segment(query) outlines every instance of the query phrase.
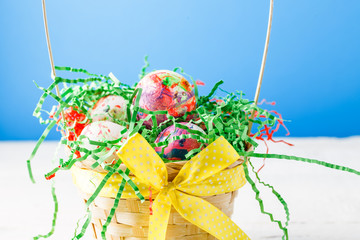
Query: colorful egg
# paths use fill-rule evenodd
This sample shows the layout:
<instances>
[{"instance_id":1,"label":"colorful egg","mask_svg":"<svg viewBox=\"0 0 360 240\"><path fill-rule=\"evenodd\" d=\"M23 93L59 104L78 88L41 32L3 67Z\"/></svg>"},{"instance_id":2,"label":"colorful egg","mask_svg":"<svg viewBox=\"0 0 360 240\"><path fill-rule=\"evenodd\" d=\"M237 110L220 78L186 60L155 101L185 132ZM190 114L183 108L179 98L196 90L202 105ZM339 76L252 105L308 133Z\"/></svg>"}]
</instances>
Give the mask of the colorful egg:
<instances>
[{"instance_id":1,"label":"colorful egg","mask_svg":"<svg viewBox=\"0 0 360 240\"><path fill-rule=\"evenodd\" d=\"M120 132L124 131L125 127L115 123L108 121L97 121L99 122L94 122L86 126L83 130L79 138L81 139L81 135L87 137L82 140L80 147L84 148L88 150L96 150L101 146L90 144L89 140L100 142L104 142L106 140L114 140L124 137L117 145L121 145L125 141L127 137L127 133L123 134ZM104 160L105 164L113 164L119 159L115 152ZM90 166L96 161L93 157L89 156L86 160L82 161L82 165L83 164ZM95 155L100 158L109 153L110 148L105 148L100 152ZM81 156L85 155L81 152Z\"/></svg>"},{"instance_id":2,"label":"colorful egg","mask_svg":"<svg viewBox=\"0 0 360 240\"><path fill-rule=\"evenodd\" d=\"M89 120L87 120L86 115L82 113L76 108L70 107L63 111L64 116L64 120L66 124L67 128L67 138L69 141L73 141L77 139L77 138L81 133L82 131L89 122Z\"/></svg>"},{"instance_id":3,"label":"colorful egg","mask_svg":"<svg viewBox=\"0 0 360 240\"><path fill-rule=\"evenodd\" d=\"M181 117L187 112L195 110L196 106L196 102L194 92L191 85L189 83L183 76L175 72L167 70L159 70L150 73L143 77L136 88L142 88L142 93L139 102L139 107L152 111L167 110L170 115L176 117ZM157 122L158 124L167 120L166 115L156 115ZM144 124L150 129L153 125L151 119L149 121L145 121ZM148 115L144 113L139 113L137 118L142 119Z\"/></svg>"},{"instance_id":4,"label":"colorful egg","mask_svg":"<svg viewBox=\"0 0 360 240\"><path fill-rule=\"evenodd\" d=\"M93 121L93 122L98 121L103 121L107 120L109 121L120 120L125 121L127 116L126 113L128 101L123 98L122 96L113 95L109 95L104 97L103 97L98 100L92 109L90 115Z\"/></svg>"},{"instance_id":5,"label":"colorful egg","mask_svg":"<svg viewBox=\"0 0 360 240\"><path fill-rule=\"evenodd\" d=\"M155 147L155 151L160 154L165 147L164 152L162 157L169 160L182 160L186 159L185 156L188 152L201 146L201 143L196 140L191 138L176 140L170 143L166 146L159 147ZM169 141L172 137L184 135L190 133L188 131L180 128L176 128L172 125L162 131L159 135L155 141L155 143L163 142L168 138ZM183 122L182 125L185 125L191 129L199 131L205 134L205 133L201 128L196 125L191 123L187 123Z\"/></svg>"}]
</instances>

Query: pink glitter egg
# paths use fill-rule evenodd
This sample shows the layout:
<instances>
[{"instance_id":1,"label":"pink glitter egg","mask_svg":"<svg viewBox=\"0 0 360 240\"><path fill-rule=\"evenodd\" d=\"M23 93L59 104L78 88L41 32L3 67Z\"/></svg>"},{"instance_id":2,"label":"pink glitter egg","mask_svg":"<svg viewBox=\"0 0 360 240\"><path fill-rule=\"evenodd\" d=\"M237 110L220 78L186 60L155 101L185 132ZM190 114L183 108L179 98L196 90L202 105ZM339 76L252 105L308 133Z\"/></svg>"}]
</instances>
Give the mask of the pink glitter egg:
<instances>
[{"instance_id":1,"label":"pink glitter egg","mask_svg":"<svg viewBox=\"0 0 360 240\"><path fill-rule=\"evenodd\" d=\"M166 110L172 116L177 117L181 117L187 112L195 110L196 106L196 102L194 92L191 85L189 83L183 76L175 72L167 70L159 70L150 73L143 77L136 88L142 88L142 93L139 102L139 107L144 108L142 109L153 111ZM155 116L158 124L165 121L167 119L165 114L160 114ZM143 123L149 128L154 127L151 119ZM147 114L139 112L137 117L140 119L146 118Z\"/></svg>"},{"instance_id":2,"label":"pink glitter egg","mask_svg":"<svg viewBox=\"0 0 360 240\"><path fill-rule=\"evenodd\" d=\"M163 148L164 148L164 152L162 157L169 160L182 160L186 159L185 156L188 152L201 146L201 143L196 140L191 138L176 140L168 144L168 146L155 147L155 151L160 154L161 154ZM190 133L186 129L176 128L172 125L162 131L159 135L155 141L155 143L163 142L167 137L170 141L172 137L179 136ZM201 128L194 124L190 123L183 122L182 125L185 125L191 129L199 131L205 133Z\"/></svg>"}]
</instances>

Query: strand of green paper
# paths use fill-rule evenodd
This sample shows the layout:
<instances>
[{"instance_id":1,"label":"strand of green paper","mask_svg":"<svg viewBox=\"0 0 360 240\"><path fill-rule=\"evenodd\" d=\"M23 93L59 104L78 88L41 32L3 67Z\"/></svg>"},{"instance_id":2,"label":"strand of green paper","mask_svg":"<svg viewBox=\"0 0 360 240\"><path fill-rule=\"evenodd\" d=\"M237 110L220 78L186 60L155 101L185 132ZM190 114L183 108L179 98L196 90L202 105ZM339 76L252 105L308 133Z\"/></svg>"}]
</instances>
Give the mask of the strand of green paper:
<instances>
[{"instance_id":1,"label":"strand of green paper","mask_svg":"<svg viewBox=\"0 0 360 240\"><path fill-rule=\"evenodd\" d=\"M58 212L58 208L59 206L56 193L55 190L55 181L56 180L52 179L51 184L51 190L52 198L54 203L54 207L52 223L51 229L48 233L44 235L40 235L40 234L32 238L35 240L37 240L41 238L47 238L53 235L53 234L55 230ZM53 159L52 160L52 164L55 164L55 159L57 158L59 150L61 146L61 142L59 142L56 148Z\"/></svg>"},{"instance_id":2,"label":"strand of green paper","mask_svg":"<svg viewBox=\"0 0 360 240\"><path fill-rule=\"evenodd\" d=\"M31 154L29 159L27 161L27 167L29 175L30 178L33 183L35 183L35 180L33 176L31 165L31 161L34 157L40 146L45 139L48 134L53 127L55 126L56 122L57 121L52 121L47 127L40 138L39 139L36 145Z\"/></svg>"},{"instance_id":3,"label":"strand of green paper","mask_svg":"<svg viewBox=\"0 0 360 240\"><path fill-rule=\"evenodd\" d=\"M330 163L314 159L304 158L293 156L284 155L278 154L265 154L259 153L249 152L247 153L239 153L243 156L261 158L280 159L293 160L298 161L315 164L323 166L334 169L351 173L358 175L360 175L360 171L347 167Z\"/></svg>"},{"instance_id":4,"label":"strand of green paper","mask_svg":"<svg viewBox=\"0 0 360 240\"><path fill-rule=\"evenodd\" d=\"M255 198L258 202L260 207L261 213L268 215L271 221L272 222L276 223L283 232L284 235L283 235L282 239L288 239L288 230L286 226L284 227L281 222L282 221L276 220L275 221L273 214L265 211L263 200L258 196L260 196L260 192L255 183L251 178L249 174L248 168L246 163L247 161L246 159L246 161L243 165L246 179L250 184L255 194Z\"/></svg>"},{"instance_id":5,"label":"strand of green paper","mask_svg":"<svg viewBox=\"0 0 360 240\"><path fill-rule=\"evenodd\" d=\"M101 233L103 240L106 240L106 238L105 234L107 230L107 228L111 221L115 213L115 211L117 208L121 197L127 181L125 178L123 178L120 186L114 201L114 203L106 220L106 221L103 225L103 227ZM127 176L130 172L131 171L127 168L125 172L125 173Z\"/></svg>"},{"instance_id":6,"label":"strand of green paper","mask_svg":"<svg viewBox=\"0 0 360 240\"><path fill-rule=\"evenodd\" d=\"M286 215L286 220L284 226L287 227L290 220L290 215L288 206L286 202L280 194L281 193L278 193L272 185L268 184L261 180L259 176L257 171L255 171L255 169L253 165L249 159L248 162L250 165L252 169L252 170L260 184L261 184L266 187L270 188L272 192L277 198L282 205ZM285 233L282 237L282 239L285 239Z\"/></svg>"},{"instance_id":7,"label":"strand of green paper","mask_svg":"<svg viewBox=\"0 0 360 240\"><path fill-rule=\"evenodd\" d=\"M84 69L78 68L67 67L61 66L55 66L56 71L57 70L64 71L74 72L83 73L89 76L93 76L98 78L102 78L108 80L110 79L110 77L99 74L95 74L91 73Z\"/></svg>"},{"instance_id":8,"label":"strand of green paper","mask_svg":"<svg viewBox=\"0 0 360 240\"><path fill-rule=\"evenodd\" d=\"M81 232L78 234L76 234L77 231L75 231L75 232L76 236L71 240L77 240L81 239L84 235L89 224L90 224L91 220L91 211L89 211L90 204L91 204L98 195L105 185L111 176L114 174L116 168L117 169L118 168L121 162L119 160L114 166L105 176L89 199L87 200L86 205L87 212L87 216L86 220L81 229Z\"/></svg>"},{"instance_id":9,"label":"strand of green paper","mask_svg":"<svg viewBox=\"0 0 360 240\"><path fill-rule=\"evenodd\" d=\"M144 196L141 194L139 188L137 186L125 172L120 169L116 169L118 170L115 170L130 186L134 191L136 196L140 199L140 200L142 204L145 200ZM110 171L111 171L112 167L106 165L105 170Z\"/></svg>"},{"instance_id":10,"label":"strand of green paper","mask_svg":"<svg viewBox=\"0 0 360 240\"><path fill-rule=\"evenodd\" d=\"M48 93L44 92L41 96L37 104L33 113L33 116L38 118L40 122L40 124L47 124L48 122L48 120L43 120L41 116L41 111L40 111L46 98L48 95ZM49 91L51 91L56 87L57 83L53 82L48 88ZM36 86L36 83L35 84Z\"/></svg>"},{"instance_id":11,"label":"strand of green paper","mask_svg":"<svg viewBox=\"0 0 360 240\"><path fill-rule=\"evenodd\" d=\"M146 64L142 67L141 72L141 74L139 74L139 79L141 80L147 73L146 71L149 66L148 58L147 54L144 59L145 63Z\"/></svg>"},{"instance_id":12,"label":"strand of green paper","mask_svg":"<svg viewBox=\"0 0 360 240\"><path fill-rule=\"evenodd\" d=\"M77 227L75 231L74 236L72 239L73 240L77 240L81 239L84 235L86 231L87 228L91 222L92 214L92 213L88 207L86 210L86 215L85 213L86 219L83 225L80 233L78 235L77 233L77 229L79 225L79 223L80 219L77 223Z\"/></svg>"},{"instance_id":13,"label":"strand of green paper","mask_svg":"<svg viewBox=\"0 0 360 240\"><path fill-rule=\"evenodd\" d=\"M54 210L53 214L52 225L51 229L47 234L43 235L38 235L32 238L35 240L37 240L41 238L47 238L53 235L53 234L55 230L56 223L58 211L58 202L57 197L55 191L55 184L54 180L52 180L51 189L52 198L54 203Z\"/></svg>"}]
</instances>

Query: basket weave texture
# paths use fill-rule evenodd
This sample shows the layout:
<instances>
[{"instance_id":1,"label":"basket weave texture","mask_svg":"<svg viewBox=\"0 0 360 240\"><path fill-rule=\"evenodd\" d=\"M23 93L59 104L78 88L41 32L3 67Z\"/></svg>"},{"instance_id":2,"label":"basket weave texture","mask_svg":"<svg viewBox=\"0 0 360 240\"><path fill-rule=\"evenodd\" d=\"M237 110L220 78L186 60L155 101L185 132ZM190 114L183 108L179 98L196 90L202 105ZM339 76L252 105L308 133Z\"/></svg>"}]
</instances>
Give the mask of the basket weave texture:
<instances>
[{"instance_id":1,"label":"basket weave texture","mask_svg":"<svg viewBox=\"0 0 360 240\"><path fill-rule=\"evenodd\" d=\"M147 198L142 204L138 198L131 198L127 199L121 199L110 224L107 229L106 238L110 240L144 240L148 239L149 214L149 206L150 202ZM187 240L212 240L217 239L186 220L172 207L168 223L166 240L176 240L180 239ZM104 197L97 197L90 206L92 214L92 227L94 239L102 239L101 234L102 226L105 222L114 203L114 198ZM228 193L204 197L201 197L219 209L226 215L230 217L233 212L234 200L238 191L228 192ZM175 177L186 161L176 162L166 163L168 174L168 180L172 181ZM90 195L80 190L81 195L86 203ZM230 169L242 164L243 160L240 159L229 167ZM90 170L84 165L77 165L80 167ZM123 164L120 168L126 168Z\"/></svg>"}]
</instances>

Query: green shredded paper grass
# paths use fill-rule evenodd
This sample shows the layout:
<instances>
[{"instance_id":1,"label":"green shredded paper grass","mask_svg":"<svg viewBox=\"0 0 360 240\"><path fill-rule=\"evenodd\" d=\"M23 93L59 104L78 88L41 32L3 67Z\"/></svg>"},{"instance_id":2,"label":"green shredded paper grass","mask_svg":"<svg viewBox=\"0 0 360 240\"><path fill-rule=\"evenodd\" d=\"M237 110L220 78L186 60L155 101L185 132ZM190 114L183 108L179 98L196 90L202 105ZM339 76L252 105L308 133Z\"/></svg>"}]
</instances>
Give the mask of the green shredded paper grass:
<instances>
[{"instance_id":1,"label":"green shredded paper grass","mask_svg":"<svg viewBox=\"0 0 360 240\"><path fill-rule=\"evenodd\" d=\"M270 221L275 223L283 233L282 239L288 239L288 224L290 220L290 215L287 203L275 188L261 180L252 163L250 158L274 158L312 163L339 170L360 175L359 171L353 169L324 162L317 160L284 155L260 153L253 153L258 145L255 139L262 139L263 134L272 135L284 120L279 115L256 106L253 102L245 98L243 93L239 91L228 93L220 88L222 81L216 83L208 95L199 97L197 83L180 68L175 68L174 71L186 76L192 84L197 104L195 110L187 113L181 117L175 118L166 111L150 111L139 107L141 89L135 89L135 84L131 86L118 81L111 73L110 76L93 74L83 69L67 67L55 67L58 72L65 72L81 73L88 77L73 79L56 77L51 85L46 88L35 85L41 90L42 94L33 114L46 128L37 143L27 162L30 179L35 183L31 167L31 162L34 158L41 144L46 138L50 131L57 129L62 135L61 144L68 146L71 152L66 159L56 159L55 167L45 174L46 179L52 179L59 171L68 170L76 163L84 160L90 157L96 160L91 168L95 168L100 166L108 172L100 184L86 203L86 213L84 218L79 220L73 239L82 239L91 220L91 214L89 207L113 173L118 173L124 178L118 190L113 207L103 227L101 237L106 240L105 233L119 203L125 184L129 184L134 190L139 199L143 201L144 199L136 185L128 176L129 170L122 171L119 166L122 162L110 163L105 163L105 159L121 147L122 138L110 141L99 142L88 139L84 136L69 140L68 134L76 131L75 124L69 126L62 117L63 112L71 108L86 116L78 123L87 124L92 122L89 112L100 98L110 95L121 96L129 102L127 107L125 120L113 120L118 124L125 127L123 133L127 132L129 136L139 132L153 147L166 146L172 142L181 139L192 138L200 142L201 146L188 152L184 161L189 160L210 143L222 136L233 146L240 156L244 156L248 164L244 164L245 175L253 190L261 212L269 216ZM285 219L275 219L273 214L265 211L264 201L260 198L258 184L268 187L282 205L285 213ZM155 140L164 129L173 125L177 128L185 129L189 134L168 138L164 142L155 143ZM55 191L54 182L52 182L51 192L54 202L54 210L51 230L46 234L36 236L34 239L47 238L54 234L58 209L58 203ZM47 112L43 107L44 103L49 97L57 100L57 105ZM144 66L139 75L140 80L148 73L149 64L146 57ZM202 127L204 132L192 129L180 122L189 122ZM158 114L166 114L167 120L158 124L155 118ZM65 86L61 91L61 97L57 96L54 92L55 87L60 84ZM95 151L83 147L84 140L95 146ZM145 127L144 122L151 119L153 124L151 129ZM248 135L250 121L257 127L252 130L252 134ZM143 119L136 119L140 112L148 115ZM218 91L226 93L225 97L215 97ZM256 112L255 119L250 118L252 112ZM169 162L159 153L164 162ZM249 175L249 168L254 173Z\"/></svg>"}]
</instances>

